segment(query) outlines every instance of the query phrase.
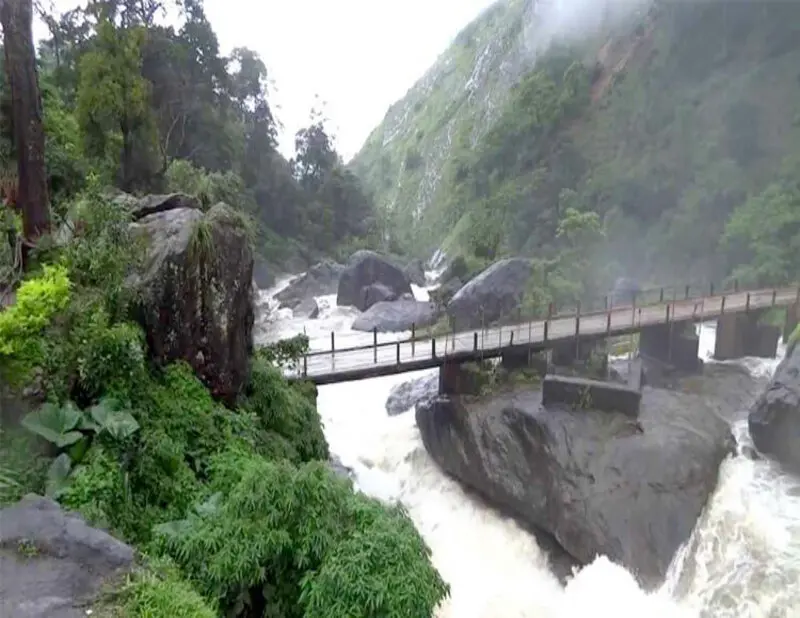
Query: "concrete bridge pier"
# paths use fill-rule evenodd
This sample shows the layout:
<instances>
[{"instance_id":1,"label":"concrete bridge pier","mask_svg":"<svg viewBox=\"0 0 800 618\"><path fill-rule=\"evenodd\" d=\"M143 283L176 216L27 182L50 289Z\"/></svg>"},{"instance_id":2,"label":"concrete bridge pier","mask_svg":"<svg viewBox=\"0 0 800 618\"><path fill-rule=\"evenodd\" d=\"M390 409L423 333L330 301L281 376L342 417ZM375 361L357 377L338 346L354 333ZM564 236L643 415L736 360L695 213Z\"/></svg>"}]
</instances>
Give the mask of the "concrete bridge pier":
<instances>
[{"instance_id":1,"label":"concrete bridge pier","mask_svg":"<svg viewBox=\"0 0 800 618\"><path fill-rule=\"evenodd\" d=\"M698 370L701 364L698 354L699 350L699 337L695 331L693 322L673 322L642 327L639 337L639 353L641 357L654 359L683 371L693 372Z\"/></svg>"},{"instance_id":2,"label":"concrete bridge pier","mask_svg":"<svg viewBox=\"0 0 800 618\"><path fill-rule=\"evenodd\" d=\"M721 315L717 322L714 356L715 360L731 360L749 356L764 358L775 358L781 333L780 327L759 323L759 319L763 315L763 311L752 311L745 313Z\"/></svg>"},{"instance_id":3,"label":"concrete bridge pier","mask_svg":"<svg viewBox=\"0 0 800 618\"><path fill-rule=\"evenodd\" d=\"M783 339L784 343L788 343L790 337L800 322L800 304L796 303L787 307L783 331Z\"/></svg>"}]
</instances>

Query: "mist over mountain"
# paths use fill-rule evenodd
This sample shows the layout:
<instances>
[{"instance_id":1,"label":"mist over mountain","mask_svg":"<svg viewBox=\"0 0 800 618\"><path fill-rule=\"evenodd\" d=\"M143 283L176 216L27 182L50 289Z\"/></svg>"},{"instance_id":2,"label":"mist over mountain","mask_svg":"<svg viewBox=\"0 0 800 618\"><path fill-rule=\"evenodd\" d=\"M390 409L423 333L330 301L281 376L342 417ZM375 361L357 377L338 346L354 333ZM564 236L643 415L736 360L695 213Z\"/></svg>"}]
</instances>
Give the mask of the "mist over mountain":
<instances>
[{"instance_id":1,"label":"mist over mountain","mask_svg":"<svg viewBox=\"0 0 800 618\"><path fill-rule=\"evenodd\" d=\"M504 255L525 254L553 261L579 243L589 263L597 265L592 276L607 279L624 274L650 280L705 280L729 276L764 284L793 276L800 264L795 256L800 240L800 166L800 2L694 2L659 0L509 0L496 3L466 27L423 77L389 111L350 165L374 195L389 249L427 256L438 247L483 264Z\"/></svg>"}]
</instances>

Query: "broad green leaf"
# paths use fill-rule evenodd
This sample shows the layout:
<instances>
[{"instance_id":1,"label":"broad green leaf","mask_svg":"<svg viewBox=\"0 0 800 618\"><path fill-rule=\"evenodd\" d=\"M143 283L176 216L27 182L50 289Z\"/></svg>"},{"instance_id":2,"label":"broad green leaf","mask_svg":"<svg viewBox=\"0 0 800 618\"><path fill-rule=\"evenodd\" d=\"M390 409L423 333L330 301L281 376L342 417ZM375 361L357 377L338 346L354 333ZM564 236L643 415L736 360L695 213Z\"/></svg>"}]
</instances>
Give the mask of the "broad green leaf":
<instances>
[{"instance_id":1,"label":"broad green leaf","mask_svg":"<svg viewBox=\"0 0 800 618\"><path fill-rule=\"evenodd\" d=\"M68 483L69 475L72 469L72 462L68 454L63 453L54 459L47 471L46 486L46 496L53 498L57 498L66 488Z\"/></svg>"},{"instance_id":2,"label":"broad green leaf","mask_svg":"<svg viewBox=\"0 0 800 618\"><path fill-rule=\"evenodd\" d=\"M89 410L91 417L99 428L99 431L106 431L114 438L118 440L122 440L130 436L139 429L138 423L132 415L126 411L119 411L115 409L118 404L112 400L103 400Z\"/></svg>"},{"instance_id":3,"label":"broad green leaf","mask_svg":"<svg viewBox=\"0 0 800 618\"><path fill-rule=\"evenodd\" d=\"M62 406L47 403L25 417L21 422L24 427L60 448L64 448L77 442L82 436L81 432L76 430L80 425L84 415L70 401Z\"/></svg>"}]
</instances>

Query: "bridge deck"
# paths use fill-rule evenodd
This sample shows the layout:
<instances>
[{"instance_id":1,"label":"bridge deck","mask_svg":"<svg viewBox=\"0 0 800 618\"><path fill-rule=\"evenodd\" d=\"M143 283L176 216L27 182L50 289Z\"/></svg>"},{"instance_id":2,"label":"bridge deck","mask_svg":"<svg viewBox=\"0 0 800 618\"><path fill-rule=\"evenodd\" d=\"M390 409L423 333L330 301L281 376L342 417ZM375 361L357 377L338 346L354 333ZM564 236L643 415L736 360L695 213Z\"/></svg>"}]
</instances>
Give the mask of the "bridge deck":
<instances>
[{"instance_id":1,"label":"bridge deck","mask_svg":"<svg viewBox=\"0 0 800 618\"><path fill-rule=\"evenodd\" d=\"M555 316L547 320L531 321L514 325L473 330L426 338L406 339L325 351L311 351L304 356L298 369L290 374L290 378L306 378L319 385L370 378L437 367L446 362L460 362L500 356L504 350L523 345L537 351L550 348L559 342L579 338L592 338L623 335L639 331L642 327L673 322L700 321L716 318L725 313L738 313L775 306L788 306L797 302L800 289L793 287L730 292L699 298L662 302L640 307L630 306L579 315Z\"/></svg>"}]
</instances>

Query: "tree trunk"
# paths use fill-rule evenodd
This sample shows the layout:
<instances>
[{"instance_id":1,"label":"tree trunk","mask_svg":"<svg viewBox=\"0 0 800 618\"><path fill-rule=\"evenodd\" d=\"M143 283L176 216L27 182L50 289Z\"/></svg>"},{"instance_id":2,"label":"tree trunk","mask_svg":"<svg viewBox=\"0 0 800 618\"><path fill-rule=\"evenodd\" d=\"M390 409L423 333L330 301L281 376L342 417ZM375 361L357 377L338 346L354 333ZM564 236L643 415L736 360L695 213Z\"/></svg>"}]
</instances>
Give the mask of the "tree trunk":
<instances>
[{"instance_id":1,"label":"tree trunk","mask_svg":"<svg viewBox=\"0 0 800 618\"><path fill-rule=\"evenodd\" d=\"M32 0L0 0L0 22L3 27L6 74L12 101L12 112L13 136L17 159L18 183L17 205L23 216L24 256L42 235L49 231L51 224L45 158L45 141L41 95L39 89L32 30Z\"/></svg>"}]
</instances>

